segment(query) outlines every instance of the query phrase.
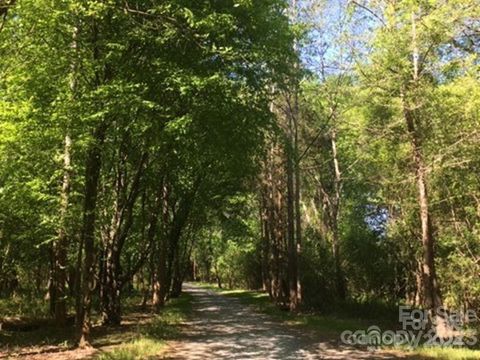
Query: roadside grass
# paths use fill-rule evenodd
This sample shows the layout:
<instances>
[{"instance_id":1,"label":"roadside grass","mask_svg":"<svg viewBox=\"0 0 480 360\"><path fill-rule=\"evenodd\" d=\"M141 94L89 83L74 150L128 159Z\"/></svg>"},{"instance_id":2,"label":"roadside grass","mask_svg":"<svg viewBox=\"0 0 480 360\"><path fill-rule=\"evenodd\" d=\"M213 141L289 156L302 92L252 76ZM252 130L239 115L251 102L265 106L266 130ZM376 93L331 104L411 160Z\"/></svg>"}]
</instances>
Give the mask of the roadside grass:
<instances>
[{"instance_id":1,"label":"roadside grass","mask_svg":"<svg viewBox=\"0 0 480 360\"><path fill-rule=\"evenodd\" d=\"M188 317L192 308L192 296L184 292L179 298L171 299L160 312L156 312L151 308L142 310L139 305L141 299L135 296L123 299L124 317L121 326L94 326L92 330L92 346L98 350L92 359L101 360L111 360L115 359L122 360L146 359L160 353L168 340L176 338L180 335L181 325ZM44 353L45 359L49 358L48 354L66 351L75 351L76 332L73 326L60 329L52 325L38 327L29 331L0 331L0 354L6 354L13 357L34 354L40 355ZM7 307L10 311L0 313L19 316L15 310L15 305L10 303ZM93 317L98 319L98 313ZM5 309L5 303L1 306Z\"/></svg>"},{"instance_id":2,"label":"roadside grass","mask_svg":"<svg viewBox=\"0 0 480 360\"><path fill-rule=\"evenodd\" d=\"M102 353L96 356L95 359L100 360L126 360L147 359L156 355L161 352L164 346L164 342L148 338L139 338L119 347L119 348L111 351Z\"/></svg>"},{"instance_id":3,"label":"roadside grass","mask_svg":"<svg viewBox=\"0 0 480 360\"><path fill-rule=\"evenodd\" d=\"M422 358L429 359L452 360L469 360L480 359L480 351L478 350L462 348L458 348L424 347L420 347L413 350L405 351L409 354L412 354Z\"/></svg>"},{"instance_id":4,"label":"roadside grass","mask_svg":"<svg viewBox=\"0 0 480 360\"><path fill-rule=\"evenodd\" d=\"M396 329L388 326L393 326L390 320L376 319L369 320L365 319L308 313L302 313L294 314L280 308L270 301L269 296L265 292L239 289L228 290L224 289L220 289L215 285L207 283L196 283L203 287L216 292L225 296L239 299L242 303L253 306L258 311L268 315L277 320L290 325L300 326L315 331L321 336L325 336L338 339L341 333L346 330L367 330L369 326L373 325L372 321L375 320L375 325L388 329ZM399 348L393 348L414 358L423 359L458 360L467 360L480 359L480 350L466 348L446 347L423 347L421 346L415 349ZM392 350L392 348L384 348L387 350Z\"/></svg>"},{"instance_id":5,"label":"roadside grass","mask_svg":"<svg viewBox=\"0 0 480 360\"><path fill-rule=\"evenodd\" d=\"M134 334L132 334L132 339L119 345L117 345L110 349L103 350L94 358L97 360L136 360L147 359L155 357L164 349L167 340L171 340L180 337L180 326L188 317L192 310L192 296L184 292L179 298L173 299L168 302L158 315L154 315L153 319L143 326L139 326Z\"/></svg>"}]
</instances>

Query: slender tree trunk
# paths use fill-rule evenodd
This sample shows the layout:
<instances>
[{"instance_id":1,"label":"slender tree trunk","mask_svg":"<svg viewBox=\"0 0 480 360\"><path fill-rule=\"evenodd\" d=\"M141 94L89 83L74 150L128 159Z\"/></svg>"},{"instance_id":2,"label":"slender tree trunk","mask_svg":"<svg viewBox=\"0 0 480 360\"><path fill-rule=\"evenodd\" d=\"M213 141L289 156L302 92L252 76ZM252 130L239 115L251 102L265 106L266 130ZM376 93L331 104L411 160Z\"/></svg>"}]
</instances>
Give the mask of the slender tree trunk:
<instances>
[{"instance_id":1,"label":"slender tree trunk","mask_svg":"<svg viewBox=\"0 0 480 360\"><path fill-rule=\"evenodd\" d=\"M416 281L415 291L414 302L415 306L423 306L425 303L423 293L424 295L423 282L423 277L424 279L423 270L423 261L418 261L416 262L415 283Z\"/></svg>"},{"instance_id":2,"label":"slender tree trunk","mask_svg":"<svg viewBox=\"0 0 480 360\"><path fill-rule=\"evenodd\" d=\"M296 269L297 265L295 237L294 224L295 224L294 213L294 196L293 173L293 169L291 155L288 155L289 159L287 160L288 164L287 169L287 237L288 265L289 298L290 309L293 311L297 309L297 284Z\"/></svg>"},{"instance_id":3,"label":"slender tree trunk","mask_svg":"<svg viewBox=\"0 0 480 360\"><path fill-rule=\"evenodd\" d=\"M104 244L104 275L100 278L102 282L101 284L102 292L101 296L102 306L102 320L104 325L119 325L121 321L120 296L120 256L119 239L122 228L122 218L126 201L123 197L126 185L126 181L122 169L118 169L116 188L116 198L114 204L114 209L112 219L108 230L106 233Z\"/></svg>"},{"instance_id":4,"label":"slender tree trunk","mask_svg":"<svg viewBox=\"0 0 480 360\"><path fill-rule=\"evenodd\" d=\"M49 311L50 315L55 316L55 307L57 299L56 286L55 281L56 283L56 276L55 271L56 263L55 244L52 243L49 247L49 256L50 260L49 267L49 271L47 287L47 292L44 299L49 301Z\"/></svg>"},{"instance_id":5,"label":"slender tree trunk","mask_svg":"<svg viewBox=\"0 0 480 360\"><path fill-rule=\"evenodd\" d=\"M55 318L57 326L65 326L67 318L66 299L67 295L66 290L67 263L68 235L66 230L67 224L67 218L71 180L71 150L72 142L68 130L65 136L64 155L64 174L61 192L60 219L60 224L57 241L55 245L55 292L56 296L55 307Z\"/></svg>"},{"instance_id":6,"label":"slender tree trunk","mask_svg":"<svg viewBox=\"0 0 480 360\"><path fill-rule=\"evenodd\" d=\"M149 239L154 245L151 257L152 285L152 303L157 309L157 310L164 306L165 300L165 278L165 252L166 250L164 245L165 239L164 222L168 220L167 217L162 213L167 210L165 203L166 200L164 187L162 183L157 194L154 208L151 214L149 227L147 235ZM162 224L161 231L158 231L158 221L162 214ZM155 237L158 240L155 242Z\"/></svg>"},{"instance_id":7,"label":"slender tree trunk","mask_svg":"<svg viewBox=\"0 0 480 360\"><path fill-rule=\"evenodd\" d=\"M174 261L179 257L180 252L179 248L183 233L188 222L189 216L194 204L197 191L201 183L202 177L198 177L193 189L190 193L181 198L178 203L178 207L169 226L166 246L168 250L167 252L168 256L166 260L166 273L166 279L167 289L168 295L172 294L171 290L178 290L178 283L175 281L182 280L183 274L180 274L179 278L175 278L176 266L180 265ZM164 220L167 220L168 209L167 205L169 200L168 188L165 188L165 199Z\"/></svg>"},{"instance_id":8,"label":"slender tree trunk","mask_svg":"<svg viewBox=\"0 0 480 360\"><path fill-rule=\"evenodd\" d=\"M166 263L166 259L165 248L163 244L165 241L165 237L161 233L158 238L156 249L154 255L155 259L153 264L152 285L152 303L158 311L160 309L165 305L166 294L167 295Z\"/></svg>"},{"instance_id":9,"label":"slender tree trunk","mask_svg":"<svg viewBox=\"0 0 480 360\"><path fill-rule=\"evenodd\" d=\"M296 89L294 96L294 115L292 119L293 123L294 137L294 149L293 147L295 161L294 174L294 193L295 221L296 252L297 264L296 268L297 288L296 290L297 294L297 308L302 303L302 290L300 267L302 240L302 223L301 208L300 204L301 200L301 180L299 150L299 126L298 122L299 118L298 101L298 92Z\"/></svg>"},{"instance_id":10,"label":"slender tree trunk","mask_svg":"<svg viewBox=\"0 0 480 360\"><path fill-rule=\"evenodd\" d=\"M420 211L422 247L423 252L422 273L423 277L421 281L422 288L423 305L428 309L434 309L442 304L441 302L437 285L434 257L434 239L431 222L431 218L429 210L429 200L427 188L426 170L422 154L419 136L416 132L415 128L413 115L410 110L405 109L404 114L411 140L416 180L417 180L418 200Z\"/></svg>"},{"instance_id":11,"label":"slender tree trunk","mask_svg":"<svg viewBox=\"0 0 480 360\"><path fill-rule=\"evenodd\" d=\"M294 156L292 146L293 143L292 116L289 116L289 141L288 148L286 152L287 158L287 236L287 250L288 258L287 262L288 270L289 306L291 311L296 311L298 307L297 278L297 248L295 238L295 210L294 206L295 204L294 181Z\"/></svg>"},{"instance_id":12,"label":"slender tree trunk","mask_svg":"<svg viewBox=\"0 0 480 360\"><path fill-rule=\"evenodd\" d=\"M167 273L167 254L168 250L166 238L163 234L161 234L159 240L158 265L157 269L158 293L158 301L156 305L158 309L159 308L163 307L168 294L169 286L169 279Z\"/></svg>"},{"instance_id":13,"label":"slender tree trunk","mask_svg":"<svg viewBox=\"0 0 480 360\"><path fill-rule=\"evenodd\" d=\"M78 243L77 257L76 261L75 272L75 312L76 310L75 325L80 328L83 320L82 313L83 313L82 306L82 274L83 252L83 236L80 236Z\"/></svg>"},{"instance_id":14,"label":"slender tree trunk","mask_svg":"<svg viewBox=\"0 0 480 360\"><path fill-rule=\"evenodd\" d=\"M171 297L176 298L180 296L182 288L183 276L181 257L179 253L177 253L177 255L174 260L174 263L172 280Z\"/></svg>"},{"instance_id":15,"label":"slender tree trunk","mask_svg":"<svg viewBox=\"0 0 480 360\"><path fill-rule=\"evenodd\" d=\"M120 293L128 278L122 276L120 259L124 245L133 223L133 211L138 198L140 194L140 185L141 179L148 156L144 154L139 162L137 169L132 179L129 191L127 193L127 184L126 155L122 154L121 157L117 180L116 202L114 208L114 213L106 243L105 278L103 302L103 320L105 324L119 325L121 321L121 310ZM131 273L128 270L126 274Z\"/></svg>"},{"instance_id":16,"label":"slender tree trunk","mask_svg":"<svg viewBox=\"0 0 480 360\"><path fill-rule=\"evenodd\" d=\"M441 299L437 283L435 267L434 245L435 241L432 228L432 222L429 207L429 199L427 187L427 175L425 162L423 157L421 136L418 132L416 122L415 106L409 106L408 100L402 95L404 117L412 148L412 154L418 193L418 202L420 210L422 248L423 252L422 261L422 289L423 305L431 311L432 317L435 309L441 305ZM412 44L413 52L412 56L413 60L413 85L415 91L419 78L419 52L417 42L417 35L415 14L412 12Z\"/></svg>"},{"instance_id":17,"label":"slender tree trunk","mask_svg":"<svg viewBox=\"0 0 480 360\"><path fill-rule=\"evenodd\" d=\"M297 306L300 306L302 302L302 287L301 274L300 272L301 268L300 263L301 265L302 240L302 223L300 205L300 175L297 169L296 171L295 191L295 201L296 237L296 250L297 266L296 270L297 286L296 293L297 291Z\"/></svg>"},{"instance_id":18,"label":"slender tree trunk","mask_svg":"<svg viewBox=\"0 0 480 360\"><path fill-rule=\"evenodd\" d=\"M79 343L79 347L84 347L89 346L89 340L91 325L90 315L91 311L92 293L95 286L95 231L97 200L99 180L101 167L101 158L102 154L101 147L105 138L107 126L103 121L97 128L93 135L93 142L88 150L86 167L83 218L81 235L84 246L85 257L82 272L82 303L80 316L81 330L81 335Z\"/></svg>"},{"instance_id":19,"label":"slender tree trunk","mask_svg":"<svg viewBox=\"0 0 480 360\"><path fill-rule=\"evenodd\" d=\"M164 306L170 287L170 273L167 262L169 249L168 246L168 229L170 224L169 215L169 190L168 185L163 181L160 187L159 201L160 199L158 211L162 216L162 225L157 245L157 254L156 252L157 261L155 271L156 277L156 281L154 285L155 295L154 293L155 300L154 305L159 309Z\"/></svg>"},{"instance_id":20,"label":"slender tree trunk","mask_svg":"<svg viewBox=\"0 0 480 360\"><path fill-rule=\"evenodd\" d=\"M298 272L298 258L301 247L301 224L300 201L300 173L298 147L298 83L293 88L292 97L293 104L289 103L288 125L289 139L290 144L287 154L288 157L287 182L289 197L287 208L292 207L292 210L288 210L288 217L292 216L291 221L293 225L289 225L289 231L293 231L293 235L288 239L289 269L289 286L290 310L297 311L299 307L301 298L301 289L300 278ZM292 12L292 21L297 24L298 20L297 1L292 0L291 4ZM293 50L298 53L298 44L297 39L294 40ZM298 70L299 66L298 62L294 62L294 69Z\"/></svg>"},{"instance_id":21,"label":"slender tree trunk","mask_svg":"<svg viewBox=\"0 0 480 360\"><path fill-rule=\"evenodd\" d=\"M281 245L284 241L284 225L282 216L284 208L282 194L280 188L281 179L276 174L271 176L273 184L271 198L272 196L271 227L271 239L273 239L272 246L273 246L272 253L272 287L275 299L278 302L283 302L284 295L282 286L281 271Z\"/></svg>"},{"instance_id":22,"label":"slender tree trunk","mask_svg":"<svg viewBox=\"0 0 480 360\"><path fill-rule=\"evenodd\" d=\"M341 186L342 180L337 150L336 137L336 129L332 129L331 138L331 146L334 169L334 191L333 202L331 205L331 218L333 257L334 257L337 294L340 299L344 300L346 296L345 282L342 269L339 239L339 228L338 224L341 199Z\"/></svg>"},{"instance_id":23,"label":"slender tree trunk","mask_svg":"<svg viewBox=\"0 0 480 360\"><path fill-rule=\"evenodd\" d=\"M271 244L269 228L268 220L269 222L268 207L268 195L267 193L268 189L264 179L264 184L262 187L260 197L260 208L261 230L261 254L262 276L262 282L263 290L267 292L271 298L272 296L271 282L269 261L270 251L270 242Z\"/></svg>"},{"instance_id":24,"label":"slender tree trunk","mask_svg":"<svg viewBox=\"0 0 480 360\"><path fill-rule=\"evenodd\" d=\"M106 325L119 325L121 321L120 296L119 269L119 262L118 260L119 256L118 245L115 240L111 240L106 249L105 270L105 277L104 275L105 282L103 286L104 292L102 298L102 310L103 323Z\"/></svg>"},{"instance_id":25,"label":"slender tree trunk","mask_svg":"<svg viewBox=\"0 0 480 360\"><path fill-rule=\"evenodd\" d=\"M63 167L63 179L61 191L60 214L60 224L58 232L58 237L55 250L56 259L55 264L55 282L56 290L55 317L57 326L65 326L67 318L66 299L67 295L66 293L67 261L67 253L69 241L67 231L67 222L71 182L71 155L72 141L70 133L70 120L66 127L64 142ZM76 98L77 84L77 62L76 58L78 45L77 43L78 31L78 27L74 27L72 37L72 42L71 47L74 54L74 60L72 61L69 87L70 93L70 97L72 101Z\"/></svg>"},{"instance_id":26,"label":"slender tree trunk","mask_svg":"<svg viewBox=\"0 0 480 360\"><path fill-rule=\"evenodd\" d=\"M192 280L195 281L197 280L197 266L196 261L194 258L192 261Z\"/></svg>"},{"instance_id":27,"label":"slender tree trunk","mask_svg":"<svg viewBox=\"0 0 480 360\"><path fill-rule=\"evenodd\" d=\"M156 307L158 309L162 307L163 306L160 294L160 283L158 277L158 272L156 264L154 262L152 269L151 283L152 295L152 305ZM154 256L152 253L152 257Z\"/></svg>"},{"instance_id":28,"label":"slender tree trunk","mask_svg":"<svg viewBox=\"0 0 480 360\"><path fill-rule=\"evenodd\" d=\"M158 292L160 301L158 305L161 307L165 304L165 301L169 291L170 278L168 277L170 276L167 270L167 262L169 246L168 239L169 213L169 188L167 184L163 182L162 187L161 200L162 224L162 230L161 235L159 241L159 255L158 259L159 287Z\"/></svg>"}]
</instances>

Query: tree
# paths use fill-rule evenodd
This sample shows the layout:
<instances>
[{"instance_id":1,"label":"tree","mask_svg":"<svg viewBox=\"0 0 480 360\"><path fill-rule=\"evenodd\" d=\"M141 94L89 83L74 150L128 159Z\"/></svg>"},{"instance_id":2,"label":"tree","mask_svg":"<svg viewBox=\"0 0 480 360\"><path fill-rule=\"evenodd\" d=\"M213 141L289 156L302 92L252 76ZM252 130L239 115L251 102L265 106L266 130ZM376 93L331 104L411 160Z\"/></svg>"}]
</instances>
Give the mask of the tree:
<instances>
[{"instance_id":1,"label":"tree","mask_svg":"<svg viewBox=\"0 0 480 360\"><path fill-rule=\"evenodd\" d=\"M410 144L411 152L412 175L416 179L418 216L420 221L420 235L422 246L420 264L420 283L416 285L421 289L422 305L431 311L431 317L435 317L434 310L442 304L437 281L435 258L436 239L433 224L429 185L428 175L427 143L435 141L437 135L432 130L428 119L432 108L428 105L431 100L431 95L442 81L436 71L442 62L447 61L442 52L443 48L454 42L468 21L468 9L472 9L473 3L465 2L447 5L442 2L426 4L422 2L413 2L402 4L388 3L384 10L385 26L380 28L374 43L371 68L368 72L368 81L374 83L377 88L376 92L383 93L392 106L392 120L399 117L403 120L406 138ZM443 22L445 26L429 26Z\"/></svg>"}]
</instances>

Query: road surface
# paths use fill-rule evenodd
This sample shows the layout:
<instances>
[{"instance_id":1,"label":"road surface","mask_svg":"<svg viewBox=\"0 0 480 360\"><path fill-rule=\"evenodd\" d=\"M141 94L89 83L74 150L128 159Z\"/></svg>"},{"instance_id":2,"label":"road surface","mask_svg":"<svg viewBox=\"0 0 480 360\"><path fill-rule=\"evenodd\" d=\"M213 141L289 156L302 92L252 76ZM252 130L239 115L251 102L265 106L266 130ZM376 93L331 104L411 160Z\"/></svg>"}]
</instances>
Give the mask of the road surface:
<instances>
[{"instance_id":1,"label":"road surface","mask_svg":"<svg viewBox=\"0 0 480 360\"><path fill-rule=\"evenodd\" d=\"M341 344L339 339L325 339L320 335L313 332L284 324L256 311L250 306L243 304L237 299L224 296L213 291L190 284L185 284L183 290L193 295L193 315L185 325L185 329L180 339L170 343L164 358L169 359L187 359L191 360L220 359L279 359L283 360L296 359L406 359L406 355L390 352L372 352L366 349L357 349Z\"/></svg>"}]
</instances>

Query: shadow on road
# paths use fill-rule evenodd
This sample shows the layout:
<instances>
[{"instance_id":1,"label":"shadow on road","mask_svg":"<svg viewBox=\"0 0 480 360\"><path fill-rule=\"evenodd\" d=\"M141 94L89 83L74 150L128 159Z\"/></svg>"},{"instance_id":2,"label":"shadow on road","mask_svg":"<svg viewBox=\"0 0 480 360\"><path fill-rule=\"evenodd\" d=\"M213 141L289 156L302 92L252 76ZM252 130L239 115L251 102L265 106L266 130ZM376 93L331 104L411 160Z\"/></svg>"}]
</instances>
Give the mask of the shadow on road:
<instances>
[{"instance_id":1,"label":"shadow on road","mask_svg":"<svg viewBox=\"0 0 480 360\"><path fill-rule=\"evenodd\" d=\"M188 359L192 360L219 359L365 359L418 359L418 357L408 356L404 354L378 351L372 352L366 349L353 348L345 345L334 339L320 339L318 334L308 331L302 331L274 320L263 314L257 313L250 307L241 303L238 299L223 296L206 289L190 284L185 284L184 289L194 297L194 310L192 318L186 325L186 329L181 341L172 342L166 357L170 359Z\"/></svg>"}]
</instances>

